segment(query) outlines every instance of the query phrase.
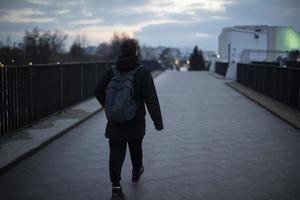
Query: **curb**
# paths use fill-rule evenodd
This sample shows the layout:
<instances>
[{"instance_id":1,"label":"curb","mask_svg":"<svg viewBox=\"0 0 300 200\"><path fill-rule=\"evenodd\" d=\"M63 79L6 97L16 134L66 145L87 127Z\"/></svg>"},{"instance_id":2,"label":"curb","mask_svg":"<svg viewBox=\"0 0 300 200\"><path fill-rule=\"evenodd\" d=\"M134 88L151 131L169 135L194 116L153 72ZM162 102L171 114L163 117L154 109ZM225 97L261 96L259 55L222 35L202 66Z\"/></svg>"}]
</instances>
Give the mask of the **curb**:
<instances>
[{"instance_id":1,"label":"curb","mask_svg":"<svg viewBox=\"0 0 300 200\"><path fill-rule=\"evenodd\" d=\"M227 80L226 79L225 77L218 74L214 72L209 71L209 72L207 73L215 78L223 80Z\"/></svg>"},{"instance_id":2,"label":"curb","mask_svg":"<svg viewBox=\"0 0 300 200\"><path fill-rule=\"evenodd\" d=\"M295 109L291 108L284 104L262 94L258 92L239 84L240 83L232 82L226 82L226 85L238 92L263 108L270 112L274 115L298 130L300 130L300 112ZM250 92L254 93L254 95L249 94ZM264 100L270 102L268 103L264 102ZM255 97L257 94L258 98ZM272 104L274 105L276 106L272 106ZM294 118L291 116L295 116ZM298 117L296 116L294 115L298 115Z\"/></svg>"},{"instance_id":3,"label":"curb","mask_svg":"<svg viewBox=\"0 0 300 200\"><path fill-rule=\"evenodd\" d=\"M0 174L4 173L11 168L20 162L24 160L40 150L41 149L57 139L65 134L69 131L87 120L102 110L104 109L102 108L100 108L95 111L91 113L87 116L63 130L59 132L51 137L40 143L40 144L33 147L28 151L11 161L11 162L0 168Z\"/></svg>"}]
</instances>

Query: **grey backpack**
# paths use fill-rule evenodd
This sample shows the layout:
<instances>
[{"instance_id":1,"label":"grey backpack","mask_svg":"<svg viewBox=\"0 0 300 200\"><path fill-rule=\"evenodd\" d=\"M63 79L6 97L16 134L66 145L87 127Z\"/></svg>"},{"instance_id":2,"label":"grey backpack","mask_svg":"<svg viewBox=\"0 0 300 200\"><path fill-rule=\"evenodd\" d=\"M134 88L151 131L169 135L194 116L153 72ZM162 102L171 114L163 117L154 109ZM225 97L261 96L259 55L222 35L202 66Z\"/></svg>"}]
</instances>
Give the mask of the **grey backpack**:
<instances>
[{"instance_id":1,"label":"grey backpack","mask_svg":"<svg viewBox=\"0 0 300 200\"><path fill-rule=\"evenodd\" d=\"M134 118L137 109L134 97L134 75L140 68L140 66L128 71L120 71L113 67L113 76L105 91L105 113L108 121L118 122L122 122L130 120Z\"/></svg>"}]
</instances>

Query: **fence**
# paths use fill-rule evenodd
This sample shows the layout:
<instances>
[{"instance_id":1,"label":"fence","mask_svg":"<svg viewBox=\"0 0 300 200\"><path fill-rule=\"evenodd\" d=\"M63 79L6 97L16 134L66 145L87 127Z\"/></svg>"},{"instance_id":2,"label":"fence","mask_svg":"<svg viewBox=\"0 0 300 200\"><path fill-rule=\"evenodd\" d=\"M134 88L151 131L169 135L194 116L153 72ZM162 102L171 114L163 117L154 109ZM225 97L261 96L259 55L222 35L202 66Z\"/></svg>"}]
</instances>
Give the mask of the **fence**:
<instances>
[{"instance_id":1,"label":"fence","mask_svg":"<svg viewBox=\"0 0 300 200\"><path fill-rule=\"evenodd\" d=\"M289 61L286 63L287 67L297 68L300 69L300 62L293 61Z\"/></svg>"},{"instance_id":2,"label":"fence","mask_svg":"<svg viewBox=\"0 0 300 200\"><path fill-rule=\"evenodd\" d=\"M276 67L280 67L280 63L278 62L266 62L260 61L262 62L258 61L253 61L252 64L255 65L271 66Z\"/></svg>"},{"instance_id":3,"label":"fence","mask_svg":"<svg viewBox=\"0 0 300 200\"><path fill-rule=\"evenodd\" d=\"M1 93L0 100L0 126L1 134L5 134L10 133L20 128L30 125L34 122L47 116L62 110L67 107L93 96L95 87L98 80L106 69L111 66L112 62L98 62L96 63L77 63L67 64L45 65L37 65L14 67L4 67L0 68L0 89Z\"/></svg>"},{"instance_id":4,"label":"fence","mask_svg":"<svg viewBox=\"0 0 300 200\"><path fill-rule=\"evenodd\" d=\"M285 68L266 66L247 64L241 64L239 63L237 67L237 82L238 82L257 91L286 104L292 107L300 109L300 69L292 68Z\"/></svg>"},{"instance_id":5,"label":"fence","mask_svg":"<svg viewBox=\"0 0 300 200\"><path fill-rule=\"evenodd\" d=\"M215 73L220 74L218 75L226 76L227 71L228 67L228 63L226 62L216 62L215 65Z\"/></svg>"},{"instance_id":6,"label":"fence","mask_svg":"<svg viewBox=\"0 0 300 200\"><path fill-rule=\"evenodd\" d=\"M270 66L283 67L283 65L286 65L286 67L297 68L299 69L300 67L300 62L292 61L285 61L285 62L281 64L278 62L259 62L255 61L253 62L252 63L252 64L257 65Z\"/></svg>"}]
</instances>

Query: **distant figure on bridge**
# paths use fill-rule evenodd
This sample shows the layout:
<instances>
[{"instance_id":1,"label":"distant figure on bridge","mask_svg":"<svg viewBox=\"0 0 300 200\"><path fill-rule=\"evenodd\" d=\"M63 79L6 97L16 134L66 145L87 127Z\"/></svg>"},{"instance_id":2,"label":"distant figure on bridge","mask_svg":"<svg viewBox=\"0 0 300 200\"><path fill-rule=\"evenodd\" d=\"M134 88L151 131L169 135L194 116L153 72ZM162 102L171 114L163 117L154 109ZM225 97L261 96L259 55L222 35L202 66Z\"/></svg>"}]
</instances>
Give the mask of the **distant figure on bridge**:
<instances>
[{"instance_id":1,"label":"distant figure on bridge","mask_svg":"<svg viewBox=\"0 0 300 200\"><path fill-rule=\"evenodd\" d=\"M128 143L133 169L132 170L132 182L138 183L144 170L143 161L142 144L145 133L145 114L146 116L145 103L152 119L155 127L158 131L163 129L163 122L159 103L153 79L150 71L140 65L137 53L138 43L133 39L127 39L120 46L120 54L115 64L111 69L107 70L97 85L95 92L96 97L105 110L106 116L108 120L106 128L105 135L109 140L110 153L109 162L109 167L110 177L112 184L112 200L124 199L125 197L120 184L121 178L121 170L125 159L127 144Z\"/></svg>"}]
</instances>

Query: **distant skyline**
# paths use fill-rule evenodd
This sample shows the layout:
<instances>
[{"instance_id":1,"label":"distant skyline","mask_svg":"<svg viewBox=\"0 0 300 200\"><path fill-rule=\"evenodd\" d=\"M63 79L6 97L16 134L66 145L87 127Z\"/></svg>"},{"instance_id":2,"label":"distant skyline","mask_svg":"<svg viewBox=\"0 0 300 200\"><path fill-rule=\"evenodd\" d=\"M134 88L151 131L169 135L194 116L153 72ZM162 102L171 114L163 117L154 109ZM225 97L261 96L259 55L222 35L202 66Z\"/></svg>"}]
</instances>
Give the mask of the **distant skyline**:
<instances>
[{"instance_id":1,"label":"distant skyline","mask_svg":"<svg viewBox=\"0 0 300 200\"><path fill-rule=\"evenodd\" d=\"M66 42L67 48L71 45L77 34L84 34L87 39L87 45L97 46L100 42L109 42L114 32L120 33L123 32L135 37L143 44L151 46L167 46L183 48L193 48L196 44L200 48L206 50L212 50L216 51L218 47L218 37L221 32L222 28L237 25L260 25L283 26L291 26L298 32L300 32L300 0L172 0L76 0L49 0L45 1L41 0L0 0L0 41L4 42L8 36L13 41L19 41L21 40L25 30L31 30L36 27L46 30L50 30L59 29L69 36Z\"/></svg>"}]
</instances>

